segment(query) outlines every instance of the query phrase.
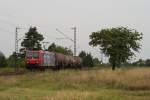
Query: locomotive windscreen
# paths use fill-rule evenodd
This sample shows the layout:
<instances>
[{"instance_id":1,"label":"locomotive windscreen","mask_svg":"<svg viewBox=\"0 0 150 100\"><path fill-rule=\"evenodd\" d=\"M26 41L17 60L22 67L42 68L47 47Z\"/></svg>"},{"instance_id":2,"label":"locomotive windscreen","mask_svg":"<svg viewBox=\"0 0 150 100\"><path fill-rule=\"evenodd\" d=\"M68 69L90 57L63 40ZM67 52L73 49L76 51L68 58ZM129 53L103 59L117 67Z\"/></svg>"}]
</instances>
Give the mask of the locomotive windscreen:
<instances>
[{"instance_id":1,"label":"locomotive windscreen","mask_svg":"<svg viewBox=\"0 0 150 100\"><path fill-rule=\"evenodd\" d=\"M31 58L37 59L38 57L38 52L36 51L28 51L26 53L26 57L29 59L33 59Z\"/></svg>"}]
</instances>

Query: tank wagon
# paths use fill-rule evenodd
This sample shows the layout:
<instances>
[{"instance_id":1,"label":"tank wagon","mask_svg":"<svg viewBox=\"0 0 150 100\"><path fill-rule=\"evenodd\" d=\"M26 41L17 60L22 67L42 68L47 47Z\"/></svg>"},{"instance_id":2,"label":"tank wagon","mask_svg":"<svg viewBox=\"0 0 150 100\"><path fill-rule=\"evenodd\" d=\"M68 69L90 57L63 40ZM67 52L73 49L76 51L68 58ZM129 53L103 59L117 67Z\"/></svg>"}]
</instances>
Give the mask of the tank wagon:
<instances>
[{"instance_id":1,"label":"tank wagon","mask_svg":"<svg viewBox=\"0 0 150 100\"><path fill-rule=\"evenodd\" d=\"M26 68L29 69L44 69L49 68L56 69L71 68L81 68L82 63L82 59L80 57L74 56L65 55L61 53L52 52L40 50L37 51L33 50L27 50L26 53L25 61L26 65Z\"/></svg>"}]
</instances>

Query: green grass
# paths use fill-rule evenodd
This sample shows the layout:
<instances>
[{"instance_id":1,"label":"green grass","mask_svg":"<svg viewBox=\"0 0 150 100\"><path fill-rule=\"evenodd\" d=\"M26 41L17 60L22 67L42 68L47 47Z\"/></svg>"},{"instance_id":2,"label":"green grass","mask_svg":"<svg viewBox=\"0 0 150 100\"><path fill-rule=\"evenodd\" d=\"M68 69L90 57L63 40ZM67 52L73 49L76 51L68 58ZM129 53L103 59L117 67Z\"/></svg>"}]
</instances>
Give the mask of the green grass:
<instances>
[{"instance_id":1,"label":"green grass","mask_svg":"<svg viewBox=\"0 0 150 100\"><path fill-rule=\"evenodd\" d=\"M5 68L0 68L0 73L12 72L16 70L15 69L10 67L3 67Z\"/></svg>"},{"instance_id":2,"label":"green grass","mask_svg":"<svg viewBox=\"0 0 150 100\"><path fill-rule=\"evenodd\" d=\"M16 68L12 67L1 67L0 70L0 74L6 73L15 72ZM22 67L22 68L19 67L20 72L21 71L25 71L26 69Z\"/></svg>"},{"instance_id":3,"label":"green grass","mask_svg":"<svg viewBox=\"0 0 150 100\"><path fill-rule=\"evenodd\" d=\"M13 76L0 76L0 100L150 100L150 68L136 68L132 69L119 69L115 71L111 71L111 69L87 70L66 70L56 71L36 72L29 72L23 75Z\"/></svg>"}]
</instances>

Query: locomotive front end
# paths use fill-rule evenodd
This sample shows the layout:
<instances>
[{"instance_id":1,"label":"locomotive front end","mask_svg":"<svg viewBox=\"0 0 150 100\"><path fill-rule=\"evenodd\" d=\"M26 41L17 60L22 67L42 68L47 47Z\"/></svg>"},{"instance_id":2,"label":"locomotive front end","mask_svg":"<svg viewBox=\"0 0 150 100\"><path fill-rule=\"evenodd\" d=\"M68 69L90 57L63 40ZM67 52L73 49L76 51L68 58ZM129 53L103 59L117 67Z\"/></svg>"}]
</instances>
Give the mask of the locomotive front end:
<instances>
[{"instance_id":1,"label":"locomotive front end","mask_svg":"<svg viewBox=\"0 0 150 100\"><path fill-rule=\"evenodd\" d=\"M25 60L27 69L32 69L38 67L40 63L40 57L39 53L40 55L39 51L26 51L26 62Z\"/></svg>"}]
</instances>

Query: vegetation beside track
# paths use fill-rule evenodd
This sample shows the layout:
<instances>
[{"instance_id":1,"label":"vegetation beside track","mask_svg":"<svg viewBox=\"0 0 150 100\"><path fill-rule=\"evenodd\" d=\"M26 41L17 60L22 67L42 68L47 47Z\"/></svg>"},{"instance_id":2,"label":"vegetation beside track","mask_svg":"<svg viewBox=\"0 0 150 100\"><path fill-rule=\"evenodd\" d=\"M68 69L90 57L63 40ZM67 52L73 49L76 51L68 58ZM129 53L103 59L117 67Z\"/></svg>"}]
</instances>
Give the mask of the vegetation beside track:
<instances>
[{"instance_id":1,"label":"vegetation beside track","mask_svg":"<svg viewBox=\"0 0 150 100\"><path fill-rule=\"evenodd\" d=\"M113 71L110 69L85 70L66 70L54 71L48 70L45 72L28 72L24 74L20 75L12 76L0 76L0 96L1 100L149 100L150 98L150 68L134 68L130 69L119 69L115 71Z\"/></svg>"}]
</instances>

